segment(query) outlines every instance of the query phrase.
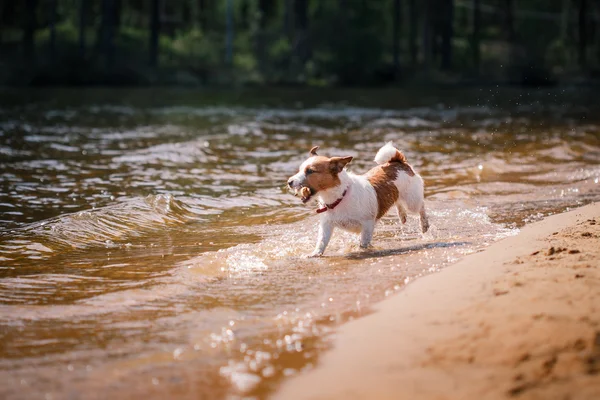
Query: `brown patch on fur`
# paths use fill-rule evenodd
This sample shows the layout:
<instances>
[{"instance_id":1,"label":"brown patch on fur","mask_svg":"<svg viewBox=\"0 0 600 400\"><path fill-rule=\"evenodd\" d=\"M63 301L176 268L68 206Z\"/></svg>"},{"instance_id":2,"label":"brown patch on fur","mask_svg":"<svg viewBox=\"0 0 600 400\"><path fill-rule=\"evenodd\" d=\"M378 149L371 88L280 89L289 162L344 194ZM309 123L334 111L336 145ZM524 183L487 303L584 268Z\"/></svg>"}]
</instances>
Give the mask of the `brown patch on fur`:
<instances>
[{"instance_id":1,"label":"brown patch on fur","mask_svg":"<svg viewBox=\"0 0 600 400\"><path fill-rule=\"evenodd\" d=\"M398 162L402 163L407 164L407 160L405 156L400 150L396 150L396 152L395 156L391 158L389 162Z\"/></svg>"},{"instance_id":2,"label":"brown patch on fur","mask_svg":"<svg viewBox=\"0 0 600 400\"><path fill-rule=\"evenodd\" d=\"M378 204L378 213L376 218L379 219L395 204L399 197L399 192L394 182L397 177L399 172L402 171L411 177L415 176L415 172L407 162L405 155L401 151L397 150L395 156L387 163L374 168L369 171L365 174L367 178L374 188L376 192Z\"/></svg>"},{"instance_id":3,"label":"brown patch on fur","mask_svg":"<svg viewBox=\"0 0 600 400\"><path fill-rule=\"evenodd\" d=\"M336 186L341 183L338 176L337 167L333 169L329 158L321 156L316 156L314 161L306 168L312 171L312 173L306 175L306 184L315 192L325 190Z\"/></svg>"},{"instance_id":4,"label":"brown patch on fur","mask_svg":"<svg viewBox=\"0 0 600 400\"><path fill-rule=\"evenodd\" d=\"M378 208L377 219L379 219L395 204L399 197L399 192L394 183L399 170L403 164L395 162L375 167L365 174L367 178L375 190L378 204Z\"/></svg>"},{"instance_id":5,"label":"brown patch on fur","mask_svg":"<svg viewBox=\"0 0 600 400\"><path fill-rule=\"evenodd\" d=\"M405 163L396 163L396 167L400 170L404 171L405 173L411 177L415 176L415 172L414 171L410 165Z\"/></svg>"},{"instance_id":6,"label":"brown patch on fur","mask_svg":"<svg viewBox=\"0 0 600 400\"><path fill-rule=\"evenodd\" d=\"M330 168L333 172L338 173L342 171L348 163L352 161L353 157L352 156L348 156L346 157L334 157L330 158Z\"/></svg>"},{"instance_id":7,"label":"brown patch on fur","mask_svg":"<svg viewBox=\"0 0 600 400\"><path fill-rule=\"evenodd\" d=\"M411 166L409 165L405 156L401 151L397 150L395 156L388 162L391 163L398 163L397 167L407 173L411 177L415 175L415 173Z\"/></svg>"}]
</instances>

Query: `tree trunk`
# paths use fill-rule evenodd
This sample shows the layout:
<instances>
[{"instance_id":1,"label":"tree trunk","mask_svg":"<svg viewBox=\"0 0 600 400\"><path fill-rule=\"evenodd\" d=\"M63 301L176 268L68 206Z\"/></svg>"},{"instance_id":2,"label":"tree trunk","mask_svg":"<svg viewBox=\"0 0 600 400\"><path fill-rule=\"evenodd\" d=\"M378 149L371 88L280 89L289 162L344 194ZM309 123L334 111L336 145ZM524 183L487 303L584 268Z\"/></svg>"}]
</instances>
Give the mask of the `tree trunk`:
<instances>
[{"instance_id":1,"label":"tree trunk","mask_svg":"<svg viewBox=\"0 0 600 400\"><path fill-rule=\"evenodd\" d=\"M200 27L203 32L206 32L206 4L205 0L198 0L198 5L199 21Z\"/></svg>"},{"instance_id":2,"label":"tree trunk","mask_svg":"<svg viewBox=\"0 0 600 400\"><path fill-rule=\"evenodd\" d=\"M57 9L57 0L50 0L50 35L49 42L50 56L53 61L56 55L56 31Z\"/></svg>"},{"instance_id":3,"label":"tree trunk","mask_svg":"<svg viewBox=\"0 0 600 400\"><path fill-rule=\"evenodd\" d=\"M587 63L586 55L587 47L587 33L586 24L587 20L586 16L588 11L587 0L579 0L578 21L578 59L580 68L585 68Z\"/></svg>"},{"instance_id":4,"label":"tree trunk","mask_svg":"<svg viewBox=\"0 0 600 400\"><path fill-rule=\"evenodd\" d=\"M226 56L225 58L227 65L231 65L233 60L233 0L226 0L226 45L225 43L226 51Z\"/></svg>"},{"instance_id":5,"label":"tree trunk","mask_svg":"<svg viewBox=\"0 0 600 400\"><path fill-rule=\"evenodd\" d=\"M36 28L36 16L37 0L26 0L25 5L25 21L23 37L23 52L25 60L29 62L33 63L35 58L34 43L34 36Z\"/></svg>"},{"instance_id":6,"label":"tree trunk","mask_svg":"<svg viewBox=\"0 0 600 400\"><path fill-rule=\"evenodd\" d=\"M99 31L98 40L98 45L100 52L104 57L105 63L108 67L112 66L114 62L115 50L114 46L115 24L115 18L116 14L115 7L115 0L102 0L102 18Z\"/></svg>"},{"instance_id":7,"label":"tree trunk","mask_svg":"<svg viewBox=\"0 0 600 400\"><path fill-rule=\"evenodd\" d=\"M205 33L209 31L213 25L211 25L211 20L213 16L214 2L216 0L198 0L198 5L200 16L200 23L202 31Z\"/></svg>"},{"instance_id":8,"label":"tree trunk","mask_svg":"<svg viewBox=\"0 0 600 400\"><path fill-rule=\"evenodd\" d=\"M452 42L454 30L453 31L454 13L454 0L444 0L444 19L442 37L441 53L442 57L441 66L443 70L447 70L451 69L452 65Z\"/></svg>"},{"instance_id":9,"label":"tree trunk","mask_svg":"<svg viewBox=\"0 0 600 400\"><path fill-rule=\"evenodd\" d=\"M416 5L415 0L409 0L409 47L411 59L412 66L415 67L417 63L417 53L418 49L417 44L417 34L418 14Z\"/></svg>"},{"instance_id":10,"label":"tree trunk","mask_svg":"<svg viewBox=\"0 0 600 400\"><path fill-rule=\"evenodd\" d=\"M294 23L293 2L295 0L283 0L284 8L284 12L283 19L284 17L283 26L283 30L284 34L291 44L293 40L293 27Z\"/></svg>"},{"instance_id":11,"label":"tree trunk","mask_svg":"<svg viewBox=\"0 0 600 400\"><path fill-rule=\"evenodd\" d=\"M113 9L113 35L116 36L121 25L122 13L122 0L114 0Z\"/></svg>"},{"instance_id":12,"label":"tree trunk","mask_svg":"<svg viewBox=\"0 0 600 400\"><path fill-rule=\"evenodd\" d=\"M152 0L151 5L151 21L150 25L149 48L149 61L151 67L156 67L158 64L158 47L160 27L160 0Z\"/></svg>"},{"instance_id":13,"label":"tree trunk","mask_svg":"<svg viewBox=\"0 0 600 400\"><path fill-rule=\"evenodd\" d=\"M480 0L473 0L473 24L472 29L471 44L473 57L473 61L474 67L477 73L479 73L480 67L480 31L481 17Z\"/></svg>"},{"instance_id":14,"label":"tree trunk","mask_svg":"<svg viewBox=\"0 0 600 400\"><path fill-rule=\"evenodd\" d=\"M83 58L85 57L85 47L86 49L85 34L86 25L87 7L90 1L86 0L80 0L80 7L79 12L80 10L79 21L79 49L80 57Z\"/></svg>"},{"instance_id":15,"label":"tree trunk","mask_svg":"<svg viewBox=\"0 0 600 400\"><path fill-rule=\"evenodd\" d=\"M240 7L240 21L239 25L241 29L246 30L248 30L250 26L249 17L249 0L242 0Z\"/></svg>"},{"instance_id":16,"label":"tree trunk","mask_svg":"<svg viewBox=\"0 0 600 400\"><path fill-rule=\"evenodd\" d=\"M193 12L191 3L188 1L186 1L181 4L181 13L183 26L185 30L189 30L193 23Z\"/></svg>"},{"instance_id":17,"label":"tree trunk","mask_svg":"<svg viewBox=\"0 0 600 400\"><path fill-rule=\"evenodd\" d=\"M266 62L266 52L267 32L267 28L273 16L275 8L275 4L274 0L258 0L259 12L259 27L256 40L256 49L259 68L262 72L265 72Z\"/></svg>"},{"instance_id":18,"label":"tree trunk","mask_svg":"<svg viewBox=\"0 0 600 400\"><path fill-rule=\"evenodd\" d=\"M0 35L1 37L5 32L6 27L11 31L17 28L23 21L19 16L23 1L6 0L2 0L0 3L1 10L0 11Z\"/></svg>"},{"instance_id":19,"label":"tree trunk","mask_svg":"<svg viewBox=\"0 0 600 400\"><path fill-rule=\"evenodd\" d=\"M261 20L260 24L263 29L270 23L275 15L276 9L276 0L259 0L259 11L261 14Z\"/></svg>"},{"instance_id":20,"label":"tree trunk","mask_svg":"<svg viewBox=\"0 0 600 400\"><path fill-rule=\"evenodd\" d=\"M422 44L423 52L423 65L426 69L429 68L431 61L433 37L432 26L432 11L430 7L431 3L431 0L425 0L425 4L423 20L423 46Z\"/></svg>"},{"instance_id":21,"label":"tree trunk","mask_svg":"<svg viewBox=\"0 0 600 400\"><path fill-rule=\"evenodd\" d=\"M296 56L302 65L303 65L307 62L310 55L310 49L308 41L308 0L295 0L294 6L295 22L295 45L294 47Z\"/></svg>"},{"instance_id":22,"label":"tree trunk","mask_svg":"<svg viewBox=\"0 0 600 400\"><path fill-rule=\"evenodd\" d=\"M511 44L515 43L516 36L515 32L514 15L514 0L505 0L505 30L507 41Z\"/></svg>"},{"instance_id":23,"label":"tree trunk","mask_svg":"<svg viewBox=\"0 0 600 400\"><path fill-rule=\"evenodd\" d=\"M401 9L401 0L394 0L393 7L393 57L394 73L397 75L400 69L400 39Z\"/></svg>"}]
</instances>

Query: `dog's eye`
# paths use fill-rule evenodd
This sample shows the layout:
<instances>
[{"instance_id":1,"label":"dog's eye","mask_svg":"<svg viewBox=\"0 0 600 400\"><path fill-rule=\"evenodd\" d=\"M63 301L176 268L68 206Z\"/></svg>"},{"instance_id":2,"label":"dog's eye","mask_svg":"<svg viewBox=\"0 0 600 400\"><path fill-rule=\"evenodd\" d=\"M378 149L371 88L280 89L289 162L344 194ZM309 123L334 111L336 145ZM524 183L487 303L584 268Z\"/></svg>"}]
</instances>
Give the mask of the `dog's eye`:
<instances>
[{"instance_id":1,"label":"dog's eye","mask_svg":"<svg viewBox=\"0 0 600 400\"><path fill-rule=\"evenodd\" d=\"M315 171L309 168L307 168L305 172L306 175L309 175L315 172Z\"/></svg>"}]
</instances>

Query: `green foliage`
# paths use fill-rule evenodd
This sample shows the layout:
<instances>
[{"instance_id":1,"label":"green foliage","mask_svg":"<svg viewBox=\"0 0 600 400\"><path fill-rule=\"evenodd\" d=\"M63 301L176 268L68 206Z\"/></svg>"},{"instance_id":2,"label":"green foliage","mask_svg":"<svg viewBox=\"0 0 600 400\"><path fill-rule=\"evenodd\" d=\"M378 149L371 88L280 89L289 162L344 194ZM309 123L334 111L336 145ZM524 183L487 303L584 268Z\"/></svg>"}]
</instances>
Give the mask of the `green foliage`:
<instances>
[{"instance_id":1,"label":"green foliage","mask_svg":"<svg viewBox=\"0 0 600 400\"><path fill-rule=\"evenodd\" d=\"M600 12L600 4L588 2L586 27L589 35L585 51L587 66L578 64L578 2L558 0L523 0L515 3L517 8L513 15L515 36L510 44L506 23L506 2L483 0L479 34L480 62L475 65L473 41L473 1L454 1L453 37L444 42L447 0L428 0L429 7L425 9L422 2L415 1L417 19L412 19L408 0L401 0L399 72L394 69L392 49L394 26L393 12L395 0L232 0L233 36L233 61L227 62L225 55L227 0L200 1L193 0L163 1L157 68L150 67L150 2L119 1L116 14L103 15L103 0L87 3L84 52L79 47L81 1L57 0L56 43L54 50L50 49L50 23L52 2L39 2L36 10L28 10L18 5L8 14L0 15L0 83L73 84L107 83L118 84L254 84L367 85L387 83L395 80L444 83L466 81L552 82L555 75L581 73L600 65L600 36L592 17ZM36 22L33 59L27 59L24 27L32 12ZM442 47L445 42L451 43L451 68L440 74ZM418 50L416 63L411 60L409 37L412 25ZM112 41L101 35L103 23L117 23ZM299 17L304 6L307 11L305 20ZM426 33L433 39L424 41Z\"/></svg>"}]
</instances>

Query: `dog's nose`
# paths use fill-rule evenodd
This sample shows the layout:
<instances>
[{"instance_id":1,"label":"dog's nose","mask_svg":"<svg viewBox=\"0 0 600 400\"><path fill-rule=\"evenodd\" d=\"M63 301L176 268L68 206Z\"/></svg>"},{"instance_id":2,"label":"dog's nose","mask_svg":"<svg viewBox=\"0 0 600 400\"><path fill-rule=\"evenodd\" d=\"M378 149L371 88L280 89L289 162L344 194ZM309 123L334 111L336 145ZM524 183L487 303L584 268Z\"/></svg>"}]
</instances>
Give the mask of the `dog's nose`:
<instances>
[{"instance_id":1,"label":"dog's nose","mask_svg":"<svg viewBox=\"0 0 600 400\"><path fill-rule=\"evenodd\" d=\"M290 188L292 187L293 180L291 178L287 183Z\"/></svg>"}]
</instances>

